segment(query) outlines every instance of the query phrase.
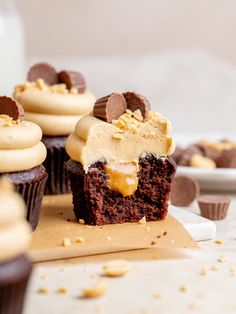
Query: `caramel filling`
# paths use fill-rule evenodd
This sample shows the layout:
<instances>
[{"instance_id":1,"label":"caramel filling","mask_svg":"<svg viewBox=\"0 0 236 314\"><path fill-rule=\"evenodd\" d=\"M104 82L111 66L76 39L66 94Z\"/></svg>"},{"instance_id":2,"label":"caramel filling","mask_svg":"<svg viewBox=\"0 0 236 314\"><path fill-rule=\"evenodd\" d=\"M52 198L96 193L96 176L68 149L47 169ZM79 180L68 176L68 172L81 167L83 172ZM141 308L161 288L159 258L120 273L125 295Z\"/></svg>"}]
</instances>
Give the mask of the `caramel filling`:
<instances>
[{"instance_id":1,"label":"caramel filling","mask_svg":"<svg viewBox=\"0 0 236 314\"><path fill-rule=\"evenodd\" d=\"M119 192L124 196L129 196L133 194L137 190L138 182L137 171L138 173L138 165L135 163L112 163L110 164L105 166L105 169L109 177L108 181L108 185L110 189L115 190Z\"/></svg>"}]
</instances>

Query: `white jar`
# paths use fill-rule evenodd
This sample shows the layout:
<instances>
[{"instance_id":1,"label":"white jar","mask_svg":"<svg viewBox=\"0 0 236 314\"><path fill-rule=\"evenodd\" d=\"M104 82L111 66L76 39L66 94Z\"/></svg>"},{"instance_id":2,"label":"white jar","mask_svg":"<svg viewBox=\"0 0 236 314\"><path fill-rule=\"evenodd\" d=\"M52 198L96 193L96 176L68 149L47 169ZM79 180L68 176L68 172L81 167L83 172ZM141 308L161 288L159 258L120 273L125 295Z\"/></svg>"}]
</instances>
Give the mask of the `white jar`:
<instances>
[{"instance_id":1,"label":"white jar","mask_svg":"<svg viewBox=\"0 0 236 314\"><path fill-rule=\"evenodd\" d=\"M0 95L12 95L13 90L15 85L23 81L25 74L25 53L24 36L22 24L20 18L14 5L13 0L0 0Z\"/></svg>"}]
</instances>

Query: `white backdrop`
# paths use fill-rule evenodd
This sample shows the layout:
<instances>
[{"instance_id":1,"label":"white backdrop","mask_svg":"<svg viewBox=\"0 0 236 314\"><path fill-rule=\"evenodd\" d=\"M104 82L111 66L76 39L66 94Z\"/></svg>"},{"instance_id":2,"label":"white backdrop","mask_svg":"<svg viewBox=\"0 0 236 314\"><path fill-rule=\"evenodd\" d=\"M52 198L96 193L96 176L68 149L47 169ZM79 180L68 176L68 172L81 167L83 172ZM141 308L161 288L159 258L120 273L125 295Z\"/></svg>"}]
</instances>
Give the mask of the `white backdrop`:
<instances>
[{"instance_id":1,"label":"white backdrop","mask_svg":"<svg viewBox=\"0 0 236 314\"><path fill-rule=\"evenodd\" d=\"M151 101L153 108L166 115L173 123L174 131L178 132L225 133L235 133L236 79L236 50L235 37L236 21L235 17L236 7L236 0L230 0L99 0L16 0L24 22L27 40L27 49L29 60L47 60L62 67L81 70L85 75L90 87L98 97L112 91L125 90L136 90L148 97Z\"/></svg>"}]
</instances>

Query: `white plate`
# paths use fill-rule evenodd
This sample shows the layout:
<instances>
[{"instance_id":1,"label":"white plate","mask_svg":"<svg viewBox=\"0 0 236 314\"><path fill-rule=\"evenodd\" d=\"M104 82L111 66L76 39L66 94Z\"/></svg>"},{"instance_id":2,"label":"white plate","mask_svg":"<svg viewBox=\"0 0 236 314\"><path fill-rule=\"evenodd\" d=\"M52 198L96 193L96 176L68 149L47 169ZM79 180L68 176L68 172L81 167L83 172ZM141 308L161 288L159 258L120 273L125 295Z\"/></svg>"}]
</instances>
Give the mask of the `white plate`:
<instances>
[{"instance_id":1,"label":"white plate","mask_svg":"<svg viewBox=\"0 0 236 314\"><path fill-rule=\"evenodd\" d=\"M177 169L177 173L180 174L187 175L193 177L199 182L201 189L209 190L214 191L212 190L219 191L236 191L236 169L221 168L211 169L204 169L189 167L178 166Z\"/></svg>"},{"instance_id":2,"label":"white plate","mask_svg":"<svg viewBox=\"0 0 236 314\"><path fill-rule=\"evenodd\" d=\"M236 168L231 169L227 168L205 169L179 166L177 168L177 173L194 177L198 181L200 185L201 189L212 191L228 191L232 192L232 191L236 192ZM175 134L175 143L181 147L186 147L190 144L203 139L214 140L212 141L218 140L224 138L228 138L234 140L236 139L236 135L222 134Z\"/></svg>"}]
</instances>

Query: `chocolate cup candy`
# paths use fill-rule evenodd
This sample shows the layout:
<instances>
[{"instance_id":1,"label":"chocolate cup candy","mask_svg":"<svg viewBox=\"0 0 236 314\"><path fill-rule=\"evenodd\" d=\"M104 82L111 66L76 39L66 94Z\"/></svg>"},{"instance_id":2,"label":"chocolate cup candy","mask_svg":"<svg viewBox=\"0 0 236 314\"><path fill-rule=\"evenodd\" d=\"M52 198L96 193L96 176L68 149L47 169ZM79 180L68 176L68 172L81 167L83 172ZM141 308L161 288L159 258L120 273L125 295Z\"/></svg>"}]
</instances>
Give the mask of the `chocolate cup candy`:
<instances>
[{"instance_id":1,"label":"chocolate cup candy","mask_svg":"<svg viewBox=\"0 0 236 314\"><path fill-rule=\"evenodd\" d=\"M220 195L203 195L199 197L198 198L198 203L200 210L202 216L209 219L214 220L221 220L225 218L227 214L230 203L230 198L226 196Z\"/></svg>"},{"instance_id":2,"label":"chocolate cup candy","mask_svg":"<svg viewBox=\"0 0 236 314\"><path fill-rule=\"evenodd\" d=\"M190 177L182 175L178 175L174 177L171 188L170 200L172 205L179 206L188 206L194 201L197 196L199 192L199 186L198 182L194 179Z\"/></svg>"}]
</instances>

